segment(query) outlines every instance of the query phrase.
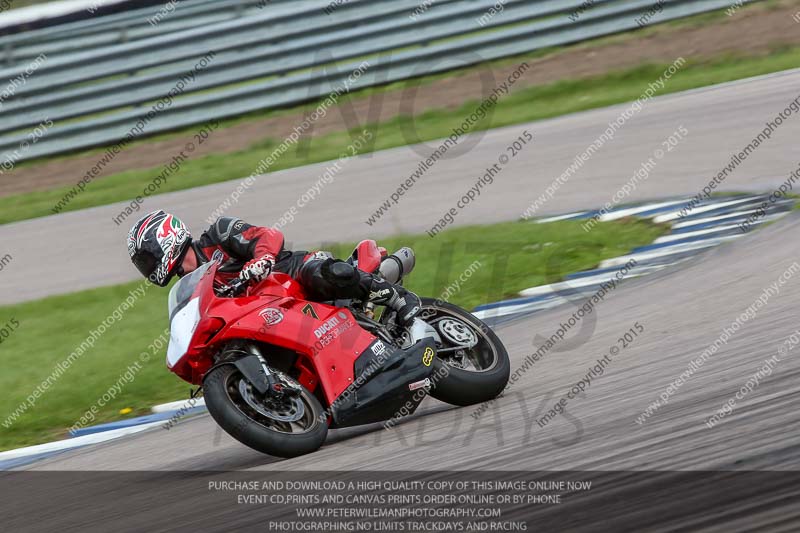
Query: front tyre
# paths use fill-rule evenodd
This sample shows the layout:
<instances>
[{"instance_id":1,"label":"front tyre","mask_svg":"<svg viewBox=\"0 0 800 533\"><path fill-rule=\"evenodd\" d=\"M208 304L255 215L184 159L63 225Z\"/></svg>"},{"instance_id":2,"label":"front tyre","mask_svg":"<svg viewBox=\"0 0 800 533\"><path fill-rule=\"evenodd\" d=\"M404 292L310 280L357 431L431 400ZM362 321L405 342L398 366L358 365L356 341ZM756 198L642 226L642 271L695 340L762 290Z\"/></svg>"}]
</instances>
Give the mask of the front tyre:
<instances>
[{"instance_id":1,"label":"front tyre","mask_svg":"<svg viewBox=\"0 0 800 533\"><path fill-rule=\"evenodd\" d=\"M491 400L498 396L506 386L510 373L510 362L508 354L502 342L490 328L471 313L455 305L430 298L422 298L421 310L418 317L433 326L439 334L441 342L437 342L437 354L433 364L433 386L431 395L441 401L460 406L472 405Z\"/></svg>"},{"instance_id":2,"label":"front tyre","mask_svg":"<svg viewBox=\"0 0 800 533\"><path fill-rule=\"evenodd\" d=\"M321 447L327 436L328 424L319 401L303 387L299 394L277 398L260 396L233 364L226 364L213 369L206 377L203 384L204 396L209 413L224 430L238 441L260 452L279 457L289 458L313 452ZM283 379L291 379L282 375Z\"/></svg>"}]
</instances>

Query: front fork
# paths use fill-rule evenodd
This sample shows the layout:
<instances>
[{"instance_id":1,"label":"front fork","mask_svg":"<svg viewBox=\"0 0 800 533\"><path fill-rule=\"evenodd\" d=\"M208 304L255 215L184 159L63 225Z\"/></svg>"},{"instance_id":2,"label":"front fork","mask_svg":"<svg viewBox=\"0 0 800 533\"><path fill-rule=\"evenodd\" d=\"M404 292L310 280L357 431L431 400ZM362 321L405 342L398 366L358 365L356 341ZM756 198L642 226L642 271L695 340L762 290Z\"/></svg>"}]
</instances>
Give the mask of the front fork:
<instances>
[{"instance_id":1,"label":"front fork","mask_svg":"<svg viewBox=\"0 0 800 533\"><path fill-rule=\"evenodd\" d=\"M286 380L281 380L279 375L269 367L267 363L256 346L251 345L245 350L237 350L239 353L246 354L241 357L221 363L224 364L233 364L239 370L246 380L262 395L279 397L285 394L293 394L301 392L295 385Z\"/></svg>"},{"instance_id":2,"label":"front fork","mask_svg":"<svg viewBox=\"0 0 800 533\"><path fill-rule=\"evenodd\" d=\"M277 392L276 387L278 381L267 365L266 362L260 354L255 354L236 359L233 363L246 379L260 394L265 395L270 394L274 391Z\"/></svg>"}]
</instances>

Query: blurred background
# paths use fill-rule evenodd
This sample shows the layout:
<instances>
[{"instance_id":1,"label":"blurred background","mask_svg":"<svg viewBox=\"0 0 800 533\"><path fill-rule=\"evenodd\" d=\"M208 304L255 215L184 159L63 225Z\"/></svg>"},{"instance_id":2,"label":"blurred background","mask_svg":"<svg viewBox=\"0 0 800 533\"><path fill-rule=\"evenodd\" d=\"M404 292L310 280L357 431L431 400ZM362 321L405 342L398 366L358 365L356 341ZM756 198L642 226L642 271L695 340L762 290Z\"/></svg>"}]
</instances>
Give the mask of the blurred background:
<instances>
[{"instance_id":1,"label":"blurred background","mask_svg":"<svg viewBox=\"0 0 800 533\"><path fill-rule=\"evenodd\" d=\"M638 110L631 113L631 130L618 132L616 148L597 155L592 167L579 170L554 202L548 188L631 102L645 103L654 97L781 71L800 66L800 6L796 1L662 0L336 0L2 1L0 17L0 272L1 450L61 438L166 328L166 291L142 285L128 259L123 241L130 226L146 212L159 208L175 211L199 235L218 215L238 216L253 224L279 227L295 249L329 249L345 257L360 238L376 238L390 250L406 244L417 249L419 267L409 281L413 290L436 298L445 291L453 302L470 308L517 296L522 289L556 281L651 242L669 230L650 221L621 218L586 231L573 219L538 225L518 220L601 206L652 151L652 145L679 127L665 111L651 128L634 129ZM149 413L152 405L188 397L188 386L165 370L163 348L156 348L150 361L93 416L95 424ZM658 179L630 195L626 202L696 192L720 167L720 152L742 148L736 139L729 146L697 147L698 157L660 163ZM538 144L551 119L623 103L589 131L570 121L551 145ZM513 161L456 216L444 216L505 152ZM760 186L743 174L728 181L731 192L747 192ZM791 159L785 150L765 148L763 157L782 164ZM430 160L447 138L456 138L443 157ZM733 132L742 121L732 116L722 129ZM772 183L780 173L765 170L759 177ZM526 145L524 123L537 122ZM104 334L85 344L105 322ZM425 232L439 225L435 239Z\"/></svg>"}]
</instances>

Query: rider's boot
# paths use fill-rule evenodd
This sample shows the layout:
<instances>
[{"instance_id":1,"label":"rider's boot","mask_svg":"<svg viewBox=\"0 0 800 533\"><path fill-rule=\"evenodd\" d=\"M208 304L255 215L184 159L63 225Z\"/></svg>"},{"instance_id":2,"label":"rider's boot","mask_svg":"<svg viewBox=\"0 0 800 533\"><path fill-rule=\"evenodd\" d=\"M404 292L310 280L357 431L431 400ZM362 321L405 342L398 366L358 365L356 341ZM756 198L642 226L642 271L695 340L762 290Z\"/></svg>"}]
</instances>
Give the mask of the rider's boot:
<instances>
[{"instance_id":1,"label":"rider's boot","mask_svg":"<svg viewBox=\"0 0 800 533\"><path fill-rule=\"evenodd\" d=\"M401 326L406 327L410 325L420 310L421 302L418 296L400 285L391 284L387 281L369 274L361 273L361 280L360 285L362 290L366 295L366 300L379 305L384 305L398 313L398 321Z\"/></svg>"}]
</instances>

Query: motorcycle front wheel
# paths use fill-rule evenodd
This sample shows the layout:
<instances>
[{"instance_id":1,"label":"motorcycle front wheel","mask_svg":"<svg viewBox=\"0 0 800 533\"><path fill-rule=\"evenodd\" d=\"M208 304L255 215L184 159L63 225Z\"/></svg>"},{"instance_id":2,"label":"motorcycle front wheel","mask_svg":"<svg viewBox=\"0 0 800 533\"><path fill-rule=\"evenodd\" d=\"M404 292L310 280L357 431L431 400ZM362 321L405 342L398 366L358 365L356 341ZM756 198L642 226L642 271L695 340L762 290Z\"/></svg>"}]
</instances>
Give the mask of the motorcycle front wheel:
<instances>
[{"instance_id":1,"label":"motorcycle front wheel","mask_svg":"<svg viewBox=\"0 0 800 533\"><path fill-rule=\"evenodd\" d=\"M238 441L260 452L279 457L289 458L313 452L320 448L326 439L328 428L327 419L319 402L310 392L296 384L301 389L299 393L278 398L260 395L233 364L228 364L213 369L206 377L203 384L205 402L209 412L219 426ZM281 375L281 380L290 380L287 376Z\"/></svg>"},{"instance_id":2,"label":"motorcycle front wheel","mask_svg":"<svg viewBox=\"0 0 800 533\"><path fill-rule=\"evenodd\" d=\"M431 396L444 402L460 406L473 405L494 399L502 392L508 382L510 373L510 359L502 342L488 326L470 312L452 304L423 297L419 317L434 327L441 338L441 342L437 342L437 351L433 366Z\"/></svg>"}]
</instances>

